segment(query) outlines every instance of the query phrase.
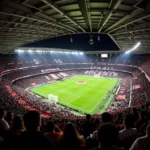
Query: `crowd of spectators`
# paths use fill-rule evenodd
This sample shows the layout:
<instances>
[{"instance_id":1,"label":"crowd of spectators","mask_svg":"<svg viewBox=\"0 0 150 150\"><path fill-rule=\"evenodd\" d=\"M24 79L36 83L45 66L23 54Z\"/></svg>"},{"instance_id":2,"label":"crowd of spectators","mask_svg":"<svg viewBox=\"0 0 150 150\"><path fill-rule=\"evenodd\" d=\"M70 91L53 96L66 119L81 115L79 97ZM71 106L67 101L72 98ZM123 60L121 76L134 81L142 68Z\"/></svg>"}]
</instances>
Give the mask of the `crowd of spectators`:
<instances>
[{"instance_id":1,"label":"crowd of spectators","mask_svg":"<svg viewBox=\"0 0 150 150\"><path fill-rule=\"evenodd\" d=\"M70 150L83 149L106 150L119 150L123 149L138 150L149 150L150 148L149 140L150 134L150 127L149 123L150 115L150 104L149 100L150 94L150 85L144 74L137 69L131 67L113 66L113 69L123 70L131 72L138 78L131 79L131 77L121 75L122 81L122 85L125 89L126 101L113 102L112 105L113 112L110 114L106 112L99 116L95 116L91 118L91 116L87 115L86 119L82 117L75 117L70 108L63 107L59 107L55 104L50 104L38 97L26 91L25 88L31 86L31 83L41 84L46 83L50 80L43 76L38 76L17 81L14 85L11 85L11 80L27 75L32 75L41 72L41 68L18 71L5 75L0 84L0 148L8 150L31 149L63 149ZM65 59L58 61L60 58L53 57L53 60L49 60L45 57L41 56L39 64L50 64L48 63L57 64L72 62ZM129 62L124 61L124 64L134 64L139 66L149 74L149 61L147 58L145 62ZM9 68L5 62L0 68L1 72L5 69L15 68L15 63L12 62L16 60L14 57L9 65L14 66ZM30 56L30 60L24 60L24 63L28 64L36 65L37 61L33 61ZM46 111L47 112L54 115L48 119L48 116L41 119L39 115L44 116ZM141 85L139 89L133 89L131 86ZM86 71L77 71L70 74L84 73ZM18 63L16 67L24 67L23 63ZM129 107L130 97L130 92L132 97L131 107ZM89 61L80 59L79 63ZM107 63L106 59L103 61L99 59L99 62ZM9 59L5 58L7 63L9 63ZM90 59L90 62L94 62L94 59ZM63 68L70 68L67 65ZM79 66L74 65L74 69ZM91 65L86 65L86 67L91 67ZM19 62L23 60L17 60ZM72 61L75 63L78 61ZM117 60L115 63L119 63ZM133 84L130 84L131 80ZM7 112L5 115L5 109ZM100 65L99 67L104 67ZM52 81L55 80L51 78ZM38 59L38 57L34 59Z\"/></svg>"},{"instance_id":2,"label":"crowd of spectators","mask_svg":"<svg viewBox=\"0 0 150 150\"><path fill-rule=\"evenodd\" d=\"M40 108L40 110L49 112L50 113L59 115L70 116L74 114L67 108L58 107L55 105L49 104L46 102L42 101L42 99L30 93L23 89L30 87L31 86L33 86L33 84L37 85L45 83L49 83L47 82L55 80L47 74L47 77L44 75L35 76L31 78L26 78L16 81L13 85L14 90L15 90L23 97L34 105ZM136 73L136 75L140 75L137 77L139 78L133 79L133 85L139 84L140 86L141 84L141 88L136 90L133 90L132 95L132 101L131 106L134 106L146 101L149 93L147 89L147 87L150 85L146 82L148 82L142 74L139 73L135 67L132 71L130 67L123 67L122 70L128 71L134 73L132 74ZM120 110L125 108L129 106L131 89L133 87L130 87L131 76L127 77L129 76L125 73L122 73L120 72L116 74L117 76L118 77L122 79L121 86L122 88L122 85L125 89L125 93L124 94L126 97L127 98L123 101L113 101L112 105L110 106L110 110L113 111ZM28 75L32 75L41 72L41 68L37 68L39 69L31 69L22 71L18 71L10 73L6 75L5 76L5 80L12 82L10 81L16 77L16 78ZM70 75L79 73L80 74L84 74L85 70L81 70L79 71L68 71L68 75L69 73ZM91 68L95 67L99 69L102 68L102 70L105 69L103 70L110 68L110 66L104 67L103 65L99 66L91 66ZM111 67L111 70L118 69L116 68L118 67L115 66ZM137 102L136 98L140 97L140 100ZM118 70L121 70L121 68L119 65ZM135 93L138 91L138 94ZM86 67L88 66L90 65L86 65ZM144 85L143 83L144 80Z\"/></svg>"},{"instance_id":3,"label":"crowd of spectators","mask_svg":"<svg viewBox=\"0 0 150 150\"><path fill-rule=\"evenodd\" d=\"M90 115L87 115L86 118L81 117L77 118L63 119L52 116L51 118L44 119L40 118L39 112L35 111L29 111L22 115L15 114L9 111L7 112L2 108L0 108L0 149L4 149L8 150L12 149L17 150L25 149L23 150L38 149L49 149L54 150L58 149L75 150L112 150L149 150L150 148L149 142L150 130L150 126L149 122L150 116L150 101L137 107L131 108L117 112L112 114L105 112L98 116L91 117Z\"/></svg>"},{"instance_id":4,"label":"crowd of spectators","mask_svg":"<svg viewBox=\"0 0 150 150\"><path fill-rule=\"evenodd\" d=\"M24 97L31 103L35 106L38 106L36 107L40 108L41 111L43 111L47 112L56 116L74 116L74 114L72 113L70 108L64 107L66 108L62 107L59 107L55 104L52 103L52 104L46 101L39 97L38 97L34 94L28 92L21 88L17 86L14 86L14 89L23 97Z\"/></svg>"},{"instance_id":5,"label":"crowd of spectators","mask_svg":"<svg viewBox=\"0 0 150 150\"><path fill-rule=\"evenodd\" d=\"M130 98L130 92L131 92L130 90L131 86L130 88L131 76L129 75L125 75L127 76L122 76L121 80L122 79L120 83L119 90L117 94L114 99L114 100L111 105L110 104L109 110L114 112L120 110L121 110L128 107L129 106ZM123 96L123 98L116 98L119 96Z\"/></svg>"}]
</instances>

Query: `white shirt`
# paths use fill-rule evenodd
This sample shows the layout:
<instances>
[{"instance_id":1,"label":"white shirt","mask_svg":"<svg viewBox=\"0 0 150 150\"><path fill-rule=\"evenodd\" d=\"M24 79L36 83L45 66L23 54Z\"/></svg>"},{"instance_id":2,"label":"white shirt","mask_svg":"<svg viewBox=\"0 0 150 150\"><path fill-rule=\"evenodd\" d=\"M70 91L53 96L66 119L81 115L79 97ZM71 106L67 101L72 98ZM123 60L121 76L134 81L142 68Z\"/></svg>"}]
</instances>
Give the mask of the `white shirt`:
<instances>
[{"instance_id":1,"label":"white shirt","mask_svg":"<svg viewBox=\"0 0 150 150\"><path fill-rule=\"evenodd\" d=\"M120 131L119 132L119 138L124 138L134 136L138 135L137 134L137 129L136 128L132 128L130 129L124 129Z\"/></svg>"},{"instance_id":2,"label":"white shirt","mask_svg":"<svg viewBox=\"0 0 150 150\"><path fill-rule=\"evenodd\" d=\"M94 139L98 139L98 131L97 130L92 133L94 134L90 134L90 137Z\"/></svg>"},{"instance_id":3,"label":"white shirt","mask_svg":"<svg viewBox=\"0 0 150 150\"><path fill-rule=\"evenodd\" d=\"M138 138L137 138L131 147L130 150L150 150L150 137L146 136Z\"/></svg>"},{"instance_id":4,"label":"white shirt","mask_svg":"<svg viewBox=\"0 0 150 150\"><path fill-rule=\"evenodd\" d=\"M0 124L7 130L9 129L9 124L8 124L6 120L5 122L5 120L1 118L0 120Z\"/></svg>"}]
</instances>

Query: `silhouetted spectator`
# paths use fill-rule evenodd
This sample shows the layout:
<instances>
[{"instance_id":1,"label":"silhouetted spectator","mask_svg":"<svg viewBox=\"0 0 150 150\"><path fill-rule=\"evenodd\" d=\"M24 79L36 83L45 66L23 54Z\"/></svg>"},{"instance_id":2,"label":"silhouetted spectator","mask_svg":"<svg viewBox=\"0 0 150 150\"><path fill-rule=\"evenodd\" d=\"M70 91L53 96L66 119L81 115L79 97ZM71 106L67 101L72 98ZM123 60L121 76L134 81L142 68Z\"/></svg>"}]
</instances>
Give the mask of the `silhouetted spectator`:
<instances>
[{"instance_id":1,"label":"silhouetted spectator","mask_svg":"<svg viewBox=\"0 0 150 150\"><path fill-rule=\"evenodd\" d=\"M24 130L24 126L22 117L18 116L16 116L13 118L12 125L9 129L6 135L5 136L5 142L8 149L12 149L14 148L16 144L19 139L20 135Z\"/></svg>"},{"instance_id":2,"label":"silhouetted spectator","mask_svg":"<svg viewBox=\"0 0 150 150\"><path fill-rule=\"evenodd\" d=\"M121 148L118 148L113 145L116 145L118 138L119 134L118 130L114 124L110 123L104 123L101 125L100 126L98 130L99 146L99 147L92 150L121 150Z\"/></svg>"},{"instance_id":3,"label":"silhouetted spectator","mask_svg":"<svg viewBox=\"0 0 150 150\"><path fill-rule=\"evenodd\" d=\"M136 139L132 146L131 146L130 150L150 150L150 124L148 124L146 131L146 136L141 137Z\"/></svg>"},{"instance_id":4,"label":"silhouetted spectator","mask_svg":"<svg viewBox=\"0 0 150 150\"><path fill-rule=\"evenodd\" d=\"M18 142L15 149L18 150L34 150L32 149L38 150L42 150L40 149L47 150L52 150L56 149L54 144L51 140L51 139L47 137L47 136L40 132L40 122L41 124L40 114L36 111L28 111L24 116L24 124L27 131L26 131L22 133Z\"/></svg>"},{"instance_id":5,"label":"silhouetted spectator","mask_svg":"<svg viewBox=\"0 0 150 150\"><path fill-rule=\"evenodd\" d=\"M60 148L63 150L80 150L81 147L85 144L84 137L79 135L79 134L76 128L73 123L67 123L64 130L63 134L60 139Z\"/></svg>"},{"instance_id":6,"label":"silhouetted spectator","mask_svg":"<svg viewBox=\"0 0 150 150\"><path fill-rule=\"evenodd\" d=\"M83 129L83 133L85 140L89 135L90 137L90 135L93 131L93 123L91 121L91 115L87 114L86 116L86 120L83 124L82 129Z\"/></svg>"},{"instance_id":7,"label":"silhouetted spectator","mask_svg":"<svg viewBox=\"0 0 150 150\"><path fill-rule=\"evenodd\" d=\"M139 115L140 119L139 120L136 124L136 127L138 131L142 125L147 121L147 113L146 112L142 110Z\"/></svg>"},{"instance_id":8,"label":"silhouetted spectator","mask_svg":"<svg viewBox=\"0 0 150 150\"><path fill-rule=\"evenodd\" d=\"M109 122L113 122L112 115L110 113L106 112L105 112L101 114L101 122L104 123Z\"/></svg>"},{"instance_id":9,"label":"silhouetted spectator","mask_svg":"<svg viewBox=\"0 0 150 150\"><path fill-rule=\"evenodd\" d=\"M1 136L0 139L0 149L3 150L5 148L4 144L4 140Z\"/></svg>"},{"instance_id":10,"label":"silhouetted spectator","mask_svg":"<svg viewBox=\"0 0 150 150\"><path fill-rule=\"evenodd\" d=\"M7 112L6 115L5 119L9 125L10 127L12 125L13 115L11 112Z\"/></svg>"},{"instance_id":11,"label":"silhouetted spectator","mask_svg":"<svg viewBox=\"0 0 150 150\"><path fill-rule=\"evenodd\" d=\"M105 112L103 113L102 113L100 117L101 119L101 123L112 122L112 115L110 113L106 112ZM98 132L96 129L96 132L95 130L91 136L91 138L99 140L98 139Z\"/></svg>"},{"instance_id":12,"label":"silhouetted spectator","mask_svg":"<svg viewBox=\"0 0 150 150\"><path fill-rule=\"evenodd\" d=\"M12 125L9 130L10 131L14 133L19 134L25 130L24 128L24 124L23 120L21 116L15 116L13 119Z\"/></svg>"},{"instance_id":13,"label":"silhouetted spectator","mask_svg":"<svg viewBox=\"0 0 150 150\"><path fill-rule=\"evenodd\" d=\"M123 123L124 125L124 129L120 131L119 132L119 136L120 138L135 137L137 136L137 129L135 128L133 128L134 122L134 118L132 114L127 114L124 119Z\"/></svg>"},{"instance_id":14,"label":"silhouetted spectator","mask_svg":"<svg viewBox=\"0 0 150 150\"><path fill-rule=\"evenodd\" d=\"M0 108L0 126L4 129L8 130L9 129L9 125L5 119L4 121L5 115L5 110L2 108Z\"/></svg>"},{"instance_id":15,"label":"silhouetted spectator","mask_svg":"<svg viewBox=\"0 0 150 150\"><path fill-rule=\"evenodd\" d=\"M53 121L49 121L47 124L47 132L45 134L52 139L55 143L59 145L60 143L60 138L63 133L60 128L56 125L55 125ZM56 128L57 132L55 130Z\"/></svg>"}]
</instances>

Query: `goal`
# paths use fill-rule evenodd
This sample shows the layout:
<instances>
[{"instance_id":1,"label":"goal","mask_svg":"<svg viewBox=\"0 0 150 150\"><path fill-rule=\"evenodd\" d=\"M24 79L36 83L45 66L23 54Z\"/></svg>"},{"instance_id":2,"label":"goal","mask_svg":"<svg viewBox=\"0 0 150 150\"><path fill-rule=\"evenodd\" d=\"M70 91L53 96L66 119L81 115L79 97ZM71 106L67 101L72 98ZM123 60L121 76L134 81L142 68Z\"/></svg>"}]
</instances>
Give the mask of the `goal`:
<instances>
[{"instance_id":1,"label":"goal","mask_svg":"<svg viewBox=\"0 0 150 150\"><path fill-rule=\"evenodd\" d=\"M49 93L48 98L49 102L52 103L57 103L58 101L58 96L50 94Z\"/></svg>"}]
</instances>

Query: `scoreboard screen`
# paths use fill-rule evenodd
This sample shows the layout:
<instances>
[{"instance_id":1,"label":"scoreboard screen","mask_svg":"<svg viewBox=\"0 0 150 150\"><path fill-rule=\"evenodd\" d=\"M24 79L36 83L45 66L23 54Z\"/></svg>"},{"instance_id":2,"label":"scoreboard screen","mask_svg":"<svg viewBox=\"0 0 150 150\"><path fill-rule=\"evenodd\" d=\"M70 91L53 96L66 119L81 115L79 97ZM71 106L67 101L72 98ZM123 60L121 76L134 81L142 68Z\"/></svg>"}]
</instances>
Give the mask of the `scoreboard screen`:
<instances>
[{"instance_id":1,"label":"scoreboard screen","mask_svg":"<svg viewBox=\"0 0 150 150\"><path fill-rule=\"evenodd\" d=\"M101 54L101 58L108 58L108 54Z\"/></svg>"}]
</instances>

